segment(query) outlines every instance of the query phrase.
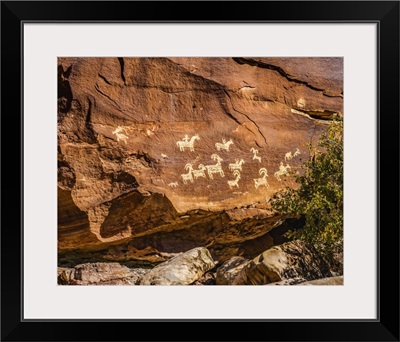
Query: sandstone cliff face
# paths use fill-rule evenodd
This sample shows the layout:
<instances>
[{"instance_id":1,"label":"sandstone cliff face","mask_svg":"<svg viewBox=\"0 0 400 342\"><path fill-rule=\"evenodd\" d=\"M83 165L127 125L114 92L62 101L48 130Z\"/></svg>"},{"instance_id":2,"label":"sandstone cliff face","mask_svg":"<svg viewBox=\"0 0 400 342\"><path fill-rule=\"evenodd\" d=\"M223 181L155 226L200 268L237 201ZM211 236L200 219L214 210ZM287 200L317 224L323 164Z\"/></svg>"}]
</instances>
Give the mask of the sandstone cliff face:
<instances>
[{"instance_id":1,"label":"sandstone cliff face","mask_svg":"<svg viewBox=\"0 0 400 342\"><path fill-rule=\"evenodd\" d=\"M315 141L334 115L343 111L342 58L124 58L59 58L58 63L58 228L60 260L68 261L95 258L110 261L126 261L133 260L154 263L165 261L176 253L205 245L219 262L239 254L251 258L275 243L270 231L283 221L269 210L267 202L272 194L286 185L294 186L290 179L285 179L284 170L288 166L294 171L307 157L306 143Z\"/></svg>"}]
</instances>

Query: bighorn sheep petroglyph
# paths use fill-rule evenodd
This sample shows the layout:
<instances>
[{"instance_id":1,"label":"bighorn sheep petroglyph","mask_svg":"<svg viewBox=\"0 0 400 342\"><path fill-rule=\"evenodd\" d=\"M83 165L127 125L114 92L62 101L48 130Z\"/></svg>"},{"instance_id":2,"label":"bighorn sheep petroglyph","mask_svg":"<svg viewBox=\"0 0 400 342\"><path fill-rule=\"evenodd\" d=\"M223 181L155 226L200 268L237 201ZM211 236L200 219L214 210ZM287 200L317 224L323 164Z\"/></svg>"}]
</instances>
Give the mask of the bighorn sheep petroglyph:
<instances>
[{"instance_id":1,"label":"bighorn sheep petroglyph","mask_svg":"<svg viewBox=\"0 0 400 342\"><path fill-rule=\"evenodd\" d=\"M286 153L284 159L286 160L284 161L291 160L293 157L291 151L290 151Z\"/></svg>"},{"instance_id":2,"label":"bighorn sheep petroglyph","mask_svg":"<svg viewBox=\"0 0 400 342\"><path fill-rule=\"evenodd\" d=\"M268 189L269 185L267 181L266 177L269 177L267 173L267 169L266 168L262 168L259 170L259 174L263 176L262 177L257 179L254 179L255 184L255 188L258 189L258 187L264 185L265 185Z\"/></svg>"},{"instance_id":3,"label":"bighorn sheep petroglyph","mask_svg":"<svg viewBox=\"0 0 400 342\"><path fill-rule=\"evenodd\" d=\"M253 157L252 159L254 160L258 160L261 164L261 157L258 156L258 150L254 148L251 148L250 151L251 152L253 153Z\"/></svg>"},{"instance_id":4,"label":"bighorn sheep petroglyph","mask_svg":"<svg viewBox=\"0 0 400 342\"><path fill-rule=\"evenodd\" d=\"M293 157L297 157L296 156L301 154L300 150L298 149L300 148L296 148L296 150L293 155Z\"/></svg>"},{"instance_id":5,"label":"bighorn sheep petroglyph","mask_svg":"<svg viewBox=\"0 0 400 342\"><path fill-rule=\"evenodd\" d=\"M185 170L189 171L186 174L182 174L181 176L184 184L187 184L187 181L191 181L189 182L193 183L193 178L192 174L193 168L192 164L188 163L185 166Z\"/></svg>"},{"instance_id":6,"label":"bighorn sheep petroglyph","mask_svg":"<svg viewBox=\"0 0 400 342\"><path fill-rule=\"evenodd\" d=\"M236 177L235 180L230 180L229 179L228 184L231 190L235 185L238 189L239 187L238 182L240 179L241 178L240 173L238 170L235 170L233 173L234 176Z\"/></svg>"},{"instance_id":7,"label":"bighorn sheep petroglyph","mask_svg":"<svg viewBox=\"0 0 400 342\"><path fill-rule=\"evenodd\" d=\"M215 160L218 162L214 165L209 165L205 166L207 170L209 178L212 179L213 179L213 174L215 173L219 173L221 177L223 177L225 176L221 166L221 161L223 161L222 157L221 159L217 154L212 154L211 157L211 159Z\"/></svg>"}]
</instances>

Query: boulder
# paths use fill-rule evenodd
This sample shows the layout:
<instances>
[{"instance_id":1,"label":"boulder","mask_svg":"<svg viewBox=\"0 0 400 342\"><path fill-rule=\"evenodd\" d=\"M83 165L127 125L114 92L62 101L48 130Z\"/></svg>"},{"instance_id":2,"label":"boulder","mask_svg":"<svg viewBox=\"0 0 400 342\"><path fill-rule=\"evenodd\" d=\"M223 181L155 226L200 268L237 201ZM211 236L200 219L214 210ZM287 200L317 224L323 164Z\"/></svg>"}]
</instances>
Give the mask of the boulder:
<instances>
[{"instance_id":1,"label":"boulder","mask_svg":"<svg viewBox=\"0 0 400 342\"><path fill-rule=\"evenodd\" d=\"M202 277L193 283L193 285L217 285L216 282L216 277L215 273L210 271L211 272L206 272Z\"/></svg>"},{"instance_id":2,"label":"boulder","mask_svg":"<svg viewBox=\"0 0 400 342\"><path fill-rule=\"evenodd\" d=\"M144 276L140 282L141 285L188 285L193 283L214 267L215 263L208 249L204 247L198 247L174 257L169 260L158 265L152 269Z\"/></svg>"},{"instance_id":3,"label":"boulder","mask_svg":"<svg viewBox=\"0 0 400 342\"><path fill-rule=\"evenodd\" d=\"M65 271L69 271L73 269L72 268L64 267L57 267L57 276L58 276Z\"/></svg>"},{"instance_id":4,"label":"boulder","mask_svg":"<svg viewBox=\"0 0 400 342\"><path fill-rule=\"evenodd\" d=\"M251 262L251 261L240 256L235 256L225 262L217 269L216 276L216 285L231 285L236 277L245 266Z\"/></svg>"},{"instance_id":5,"label":"boulder","mask_svg":"<svg viewBox=\"0 0 400 342\"><path fill-rule=\"evenodd\" d=\"M302 241L296 240L272 247L255 258L244 267L232 283L234 285L264 285L270 283L278 282L283 280L297 278L302 278L306 280L312 280L331 276L329 267L322 257L313 246Z\"/></svg>"},{"instance_id":6,"label":"boulder","mask_svg":"<svg viewBox=\"0 0 400 342\"><path fill-rule=\"evenodd\" d=\"M58 284L63 285L137 285L140 279L147 271L146 269L131 269L118 263L88 263L77 265L71 269L65 269L58 275Z\"/></svg>"},{"instance_id":7,"label":"boulder","mask_svg":"<svg viewBox=\"0 0 400 342\"><path fill-rule=\"evenodd\" d=\"M278 282L272 282L274 283L265 284L268 286L273 286L290 285L298 285L303 283L306 282L306 279L302 278L294 278L290 279L286 279Z\"/></svg>"}]
</instances>

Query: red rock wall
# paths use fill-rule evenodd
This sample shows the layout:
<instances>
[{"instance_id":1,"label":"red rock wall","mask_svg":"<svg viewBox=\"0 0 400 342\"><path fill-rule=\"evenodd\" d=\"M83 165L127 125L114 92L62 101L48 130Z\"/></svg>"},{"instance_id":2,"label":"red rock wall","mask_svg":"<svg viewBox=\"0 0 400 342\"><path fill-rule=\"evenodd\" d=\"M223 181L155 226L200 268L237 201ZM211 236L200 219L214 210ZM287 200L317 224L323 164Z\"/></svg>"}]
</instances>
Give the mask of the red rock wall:
<instances>
[{"instance_id":1,"label":"red rock wall","mask_svg":"<svg viewBox=\"0 0 400 342\"><path fill-rule=\"evenodd\" d=\"M107 248L111 245L132 244L133 239L152 234L150 249L163 250L156 238L179 229L181 238L176 241L177 247L182 239L182 228L190 235L190 226L202 221L205 235L207 226L205 216L195 218L185 213L200 209L218 213L226 209L242 217L233 219L237 224L254 216L249 210L239 214L239 208L248 206L257 207L265 217L272 217L266 202L274 192L287 185L294 186L290 179L273 177L281 163L290 165L292 170L298 168L307 156L306 143L315 141L335 114L343 115L343 60L339 58L59 58L58 100L59 218L59 252L77 249L88 251ZM232 221L226 220L218 236L218 244L228 243L233 235L236 241L247 241L268 233L278 218L267 227L245 234L228 228ZM241 160L245 161L235 175L228 165ZM197 240L212 247L213 241L196 236L189 245ZM289 151L293 155L297 148L300 154L285 161L285 156ZM211 166L212 178L200 165ZM190 224L182 224L181 215L188 216ZM230 141L229 150L224 142ZM259 174L263 167L267 173ZM170 247L165 252L178 249Z\"/></svg>"}]
</instances>

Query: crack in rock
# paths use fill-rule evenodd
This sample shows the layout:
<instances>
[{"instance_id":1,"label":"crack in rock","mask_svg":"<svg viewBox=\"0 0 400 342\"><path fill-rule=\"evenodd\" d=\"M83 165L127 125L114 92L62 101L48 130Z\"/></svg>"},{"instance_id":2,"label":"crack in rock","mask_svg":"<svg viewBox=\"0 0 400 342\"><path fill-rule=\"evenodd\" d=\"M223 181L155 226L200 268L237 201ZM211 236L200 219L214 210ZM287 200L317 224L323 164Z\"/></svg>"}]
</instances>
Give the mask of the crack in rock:
<instances>
[{"instance_id":1,"label":"crack in rock","mask_svg":"<svg viewBox=\"0 0 400 342\"><path fill-rule=\"evenodd\" d=\"M257 125L255 121L251 119L248 115L243 112L237 110L233 105L232 99L227 90L224 90L225 93L228 97L230 101L232 107L234 111L235 111L243 115L251 122L255 125L259 133L262 137L266 145L268 145L268 143L265 137L261 131L259 126Z\"/></svg>"},{"instance_id":2,"label":"crack in rock","mask_svg":"<svg viewBox=\"0 0 400 342\"><path fill-rule=\"evenodd\" d=\"M289 81L292 82L304 85L312 90L322 92L323 95L329 97L336 97L343 98L343 94L337 95L327 94L325 89L319 88L305 81L300 80L296 78L284 71L281 67L266 63L254 60L249 58L236 57L231 58L237 63L241 65L246 64L251 66L255 66L259 68L271 70L275 71L283 77Z\"/></svg>"}]
</instances>

